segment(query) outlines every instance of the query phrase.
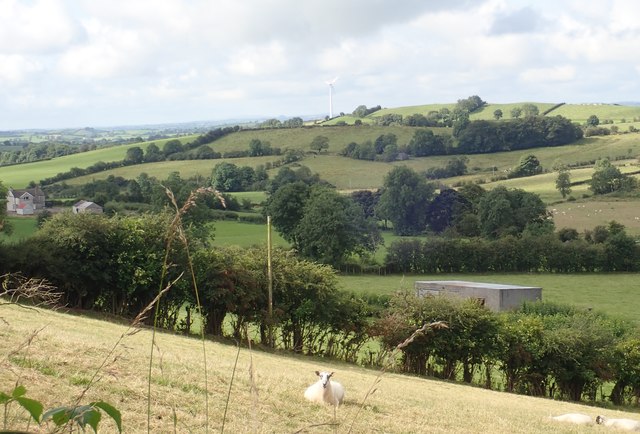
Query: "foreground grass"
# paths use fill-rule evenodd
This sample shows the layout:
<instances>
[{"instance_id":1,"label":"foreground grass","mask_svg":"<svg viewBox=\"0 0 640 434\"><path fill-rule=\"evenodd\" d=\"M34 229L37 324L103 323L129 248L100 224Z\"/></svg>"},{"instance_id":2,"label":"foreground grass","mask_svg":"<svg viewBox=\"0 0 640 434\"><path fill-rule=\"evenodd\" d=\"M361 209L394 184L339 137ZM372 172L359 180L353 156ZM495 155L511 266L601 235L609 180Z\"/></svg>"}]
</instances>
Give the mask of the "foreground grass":
<instances>
[{"instance_id":1,"label":"foreground grass","mask_svg":"<svg viewBox=\"0 0 640 434\"><path fill-rule=\"evenodd\" d=\"M491 283L512 284L526 286L535 286L543 288L542 296L544 300L573 305L581 308L598 310L640 325L640 318L637 313L640 309L640 297L638 297L638 283L640 279L640 273L626 273L540 274L531 273L493 274L447 274L425 275L389 275L385 276L369 275L340 275L339 281L343 289L358 293L381 294L391 294L402 289L413 289L415 280L461 280Z\"/></svg>"},{"instance_id":2,"label":"foreground grass","mask_svg":"<svg viewBox=\"0 0 640 434\"><path fill-rule=\"evenodd\" d=\"M581 428L550 421L548 415L572 412L619 417L639 418L633 413L593 408L588 406L509 394L443 382L385 373L361 410L360 403L378 378L379 372L332 361L267 353L242 349L239 354L235 377L231 389L225 431L235 433L332 432L329 426L312 426L331 422L334 413L329 407L307 403L303 397L304 388L316 380L313 371L323 369L335 371L335 378L346 387L346 402L337 412L338 432L347 433L351 424L353 433L385 432L390 433L553 433L608 432L600 427ZM46 408L73 403L113 345L126 330L123 325L49 311L0 305L0 315L4 321L0 325L0 382L3 392L17 381L27 387L28 396L43 402ZM158 356L152 370L150 432L193 432L204 432L205 422L202 345L199 340L167 334L156 335ZM147 428L146 402L147 386L146 378L151 337L147 329L132 336L127 336L85 396L83 402L100 399L111 403L122 412L124 433L146 432ZM209 380L209 429L214 432L220 431L224 409L237 353L236 346L206 342ZM107 417L101 424L102 432L115 432ZM27 336L41 329L29 346L21 348ZM11 427L25 428L19 419L12 419ZM17 416L10 410L9 418Z\"/></svg>"}]
</instances>

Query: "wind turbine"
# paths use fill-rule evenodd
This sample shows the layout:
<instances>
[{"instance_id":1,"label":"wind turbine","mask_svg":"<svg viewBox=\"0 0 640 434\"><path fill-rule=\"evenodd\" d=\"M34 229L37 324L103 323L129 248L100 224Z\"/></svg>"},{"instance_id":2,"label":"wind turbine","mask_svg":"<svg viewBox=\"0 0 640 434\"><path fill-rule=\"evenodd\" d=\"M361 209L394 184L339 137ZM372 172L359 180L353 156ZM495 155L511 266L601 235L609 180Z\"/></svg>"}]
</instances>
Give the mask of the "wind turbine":
<instances>
[{"instance_id":1,"label":"wind turbine","mask_svg":"<svg viewBox=\"0 0 640 434\"><path fill-rule=\"evenodd\" d=\"M335 83L338 79L338 77L336 77L332 80L328 81L326 81L326 83L329 87L329 119L332 119L333 117L332 97L333 91L333 87Z\"/></svg>"}]
</instances>

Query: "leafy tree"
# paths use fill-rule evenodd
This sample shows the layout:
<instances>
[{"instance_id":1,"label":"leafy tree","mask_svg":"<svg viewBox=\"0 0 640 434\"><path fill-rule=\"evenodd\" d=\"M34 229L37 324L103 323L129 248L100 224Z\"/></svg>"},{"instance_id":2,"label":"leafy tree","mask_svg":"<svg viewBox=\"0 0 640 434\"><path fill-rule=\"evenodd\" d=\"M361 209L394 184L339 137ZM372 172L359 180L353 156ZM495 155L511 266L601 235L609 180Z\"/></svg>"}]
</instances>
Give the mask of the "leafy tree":
<instances>
[{"instance_id":1,"label":"leafy tree","mask_svg":"<svg viewBox=\"0 0 640 434\"><path fill-rule=\"evenodd\" d=\"M305 166L301 166L295 170L285 166L286 167L281 167L276 175L269 183L267 188L267 192L272 194L282 186L288 183L299 181L301 181L308 185L322 182L318 174L313 174L309 168Z\"/></svg>"},{"instance_id":2,"label":"leafy tree","mask_svg":"<svg viewBox=\"0 0 640 434\"><path fill-rule=\"evenodd\" d=\"M596 194L605 194L620 190L628 187L630 183L625 175L607 159L597 160L590 182L590 189Z\"/></svg>"},{"instance_id":3,"label":"leafy tree","mask_svg":"<svg viewBox=\"0 0 640 434\"><path fill-rule=\"evenodd\" d=\"M496 238L507 235L517 235L522 233L528 225L546 222L548 215L545 204L537 194L518 189L510 190L503 186L498 186L484 195L480 201L478 212L482 233L489 238Z\"/></svg>"},{"instance_id":4,"label":"leafy tree","mask_svg":"<svg viewBox=\"0 0 640 434\"><path fill-rule=\"evenodd\" d=\"M258 139L252 139L249 144L249 156L253 157L257 156L270 155L274 152L273 151L269 142L263 142Z\"/></svg>"},{"instance_id":5,"label":"leafy tree","mask_svg":"<svg viewBox=\"0 0 640 434\"><path fill-rule=\"evenodd\" d=\"M434 155L442 155L446 153L446 144L444 138L433 133L433 131L425 129L421 129L414 132L414 134L407 146L407 152L416 157L420 157Z\"/></svg>"},{"instance_id":6,"label":"leafy tree","mask_svg":"<svg viewBox=\"0 0 640 434\"><path fill-rule=\"evenodd\" d=\"M213 159L220 158L220 153L215 152L210 146L206 145L202 145L197 148L195 155L195 159Z\"/></svg>"},{"instance_id":7,"label":"leafy tree","mask_svg":"<svg viewBox=\"0 0 640 434\"><path fill-rule=\"evenodd\" d=\"M126 165L142 164L144 155L142 148L135 146L127 149L125 157L123 162Z\"/></svg>"},{"instance_id":8,"label":"leafy tree","mask_svg":"<svg viewBox=\"0 0 640 434\"><path fill-rule=\"evenodd\" d=\"M437 195L429 205L427 209L427 221L430 228L436 233L440 233L449 227L454 225L455 223L462 215L471 210L471 203L465 199L463 195L452 189L444 189Z\"/></svg>"},{"instance_id":9,"label":"leafy tree","mask_svg":"<svg viewBox=\"0 0 640 434\"><path fill-rule=\"evenodd\" d=\"M560 193L562 195L563 199L570 194L572 190L571 187L571 183L570 172L566 166L561 166L558 170L558 175L555 182L556 188Z\"/></svg>"},{"instance_id":10,"label":"leafy tree","mask_svg":"<svg viewBox=\"0 0 640 434\"><path fill-rule=\"evenodd\" d=\"M529 117L536 116L539 114L539 109L536 105L529 103L522 105L522 112L524 113L525 117Z\"/></svg>"},{"instance_id":11,"label":"leafy tree","mask_svg":"<svg viewBox=\"0 0 640 434\"><path fill-rule=\"evenodd\" d=\"M181 152L184 150L182 143L177 139L171 139L173 140L169 140L163 145L163 149L162 151L165 156L166 157L170 156L169 155Z\"/></svg>"},{"instance_id":12,"label":"leafy tree","mask_svg":"<svg viewBox=\"0 0 640 434\"><path fill-rule=\"evenodd\" d=\"M150 143L147 147L144 154L144 162L154 162L161 161L165 158L163 154L155 143Z\"/></svg>"},{"instance_id":13,"label":"leafy tree","mask_svg":"<svg viewBox=\"0 0 640 434\"><path fill-rule=\"evenodd\" d=\"M329 148L329 139L325 136L319 135L315 137L314 138L310 145L310 149L317 152L323 152L321 151Z\"/></svg>"},{"instance_id":14,"label":"leafy tree","mask_svg":"<svg viewBox=\"0 0 640 434\"><path fill-rule=\"evenodd\" d=\"M319 262L336 266L341 265L350 254L368 254L374 251L376 246L381 241L375 222L366 220L362 209L349 198L341 195L333 189L323 186L312 186L308 200L305 203L302 217L294 230L296 242L300 253L306 257Z\"/></svg>"},{"instance_id":15,"label":"leafy tree","mask_svg":"<svg viewBox=\"0 0 640 434\"><path fill-rule=\"evenodd\" d=\"M514 107L516 108L511 109L510 113L512 118L517 119L522 115L522 109L518 107Z\"/></svg>"},{"instance_id":16,"label":"leafy tree","mask_svg":"<svg viewBox=\"0 0 640 434\"><path fill-rule=\"evenodd\" d=\"M421 233L426 228L426 210L435 190L432 184L427 183L425 179L412 169L405 166L399 166L392 169L385 177L381 197L375 212L381 218L390 220L393 224L393 230L398 235L411 235Z\"/></svg>"},{"instance_id":17,"label":"leafy tree","mask_svg":"<svg viewBox=\"0 0 640 434\"><path fill-rule=\"evenodd\" d=\"M366 218L373 218L375 215L375 208L379 200L381 193L379 189L374 192L368 190L359 190L351 193L351 198L358 204L362 207L364 214Z\"/></svg>"},{"instance_id":18,"label":"leafy tree","mask_svg":"<svg viewBox=\"0 0 640 434\"><path fill-rule=\"evenodd\" d=\"M211 180L211 185L217 190L225 192L230 192L241 191L242 182L239 167L232 163L225 162L217 164L212 171Z\"/></svg>"},{"instance_id":19,"label":"leafy tree","mask_svg":"<svg viewBox=\"0 0 640 434\"><path fill-rule=\"evenodd\" d=\"M376 154L382 154L387 146L397 146L397 136L392 133L387 134L383 134L379 136L375 141L374 145Z\"/></svg>"},{"instance_id":20,"label":"leafy tree","mask_svg":"<svg viewBox=\"0 0 640 434\"><path fill-rule=\"evenodd\" d=\"M496 109L493 113L494 119L496 120L500 120L503 116L503 111L500 109Z\"/></svg>"},{"instance_id":21,"label":"leafy tree","mask_svg":"<svg viewBox=\"0 0 640 434\"><path fill-rule=\"evenodd\" d=\"M598 126L600 122L599 118L595 115L590 115L586 122L587 126L596 127Z\"/></svg>"},{"instance_id":22,"label":"leafy tree","mask_svg":"<svg viewBox=\"0 0 640 434\"><path fill-rule=\"evenodd\" d=\"M294 182L285 183L269 196L263 209L263 214L271 217L274 228L280 233L283 238L297 247L298 243L296 229L304 214L304 206L310 195L310 187L302 181L292 181Z\"/></svg>"},{"instance_id":23,"label":"leafy tree","mask_svg":"<svg viewBox=\"0 0 640 434\"><path fill-rule=\"evenodd\" d=\"M542 172L542 167L538 158L534 154L530 154L521 157L518 167L512 172L512 177L520 177L533 176L538 174Z\"/></svg>"}]
</instances>

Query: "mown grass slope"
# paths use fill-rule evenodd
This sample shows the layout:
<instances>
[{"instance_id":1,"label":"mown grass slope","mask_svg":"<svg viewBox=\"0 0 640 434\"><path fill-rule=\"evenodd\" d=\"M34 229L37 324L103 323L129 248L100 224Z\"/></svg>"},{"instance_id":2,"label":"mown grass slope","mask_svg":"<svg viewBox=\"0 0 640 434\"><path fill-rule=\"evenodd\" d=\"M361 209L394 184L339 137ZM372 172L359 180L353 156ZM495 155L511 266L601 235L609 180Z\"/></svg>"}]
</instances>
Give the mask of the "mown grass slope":
<instances>
[{"instance_id":1,"label":"mown grass slope","mask_svg":"<svg viewBox=\"0 0 640 434\"><path fill-rule=\"evenodd\" d=\"M151 332L144 329L132 335L125 326L89 318L42 310L0 305L0 315L4 321L0 325L0 382L3 392L8 392L16 382L27 387L27 396L39 400L48 408L61 405L73 405L82 394L81 404L103 399L122 412L124 433L161 432L220 432L228 396L225 432L236 433L350 432L357 433L385 432L390 433L558 433L609 432L603 427L578 427L549 420L550 415L573 412L614 417L640 418L638 414L492 391L445 382L387 373L327 360L257 351L209 341L205 343L208 381L205 385L202 341L158 332L153 350L154 361L150 369ZM346 402L337 411L335 432L329 424L333 422L333 412L330 407L305 402L303 395L305 388L317 379L313 372L318 369L335 371L335 378L346 387ZM12 429L26 429L26 413L15 413L15 406L11 406L7 415ZM104 415L100 432L115 432L115 425ZM151 395L150 418L147 424L147 404L148 388ZM209 395L208 417L205 408L205 389ZM95 383L90 382L98 369Z\"/></svg>"}]
</instances>

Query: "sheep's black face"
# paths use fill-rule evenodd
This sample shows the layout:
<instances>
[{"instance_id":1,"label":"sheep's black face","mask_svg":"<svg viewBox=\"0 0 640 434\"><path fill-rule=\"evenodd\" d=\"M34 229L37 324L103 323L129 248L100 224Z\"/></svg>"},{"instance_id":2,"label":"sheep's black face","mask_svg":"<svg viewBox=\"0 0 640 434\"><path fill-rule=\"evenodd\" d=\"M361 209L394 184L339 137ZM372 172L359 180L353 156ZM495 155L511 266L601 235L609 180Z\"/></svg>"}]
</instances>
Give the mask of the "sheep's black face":
<instances>
[{"instance_id":1,"label":"sheep's black face","mask_svg":"<svg viewBox=\"0 0 640 434\"><path fill-rule=\"evenodd\" d=\"M602 416L598 415L595 420L596 424L602 424L604 422L604 418Z\"/></svg>"}]
</instances>

